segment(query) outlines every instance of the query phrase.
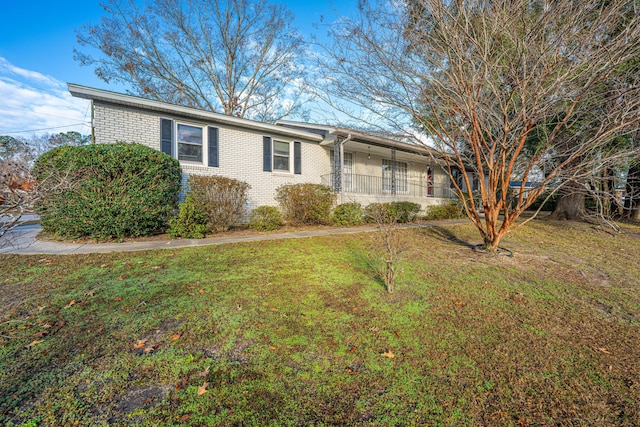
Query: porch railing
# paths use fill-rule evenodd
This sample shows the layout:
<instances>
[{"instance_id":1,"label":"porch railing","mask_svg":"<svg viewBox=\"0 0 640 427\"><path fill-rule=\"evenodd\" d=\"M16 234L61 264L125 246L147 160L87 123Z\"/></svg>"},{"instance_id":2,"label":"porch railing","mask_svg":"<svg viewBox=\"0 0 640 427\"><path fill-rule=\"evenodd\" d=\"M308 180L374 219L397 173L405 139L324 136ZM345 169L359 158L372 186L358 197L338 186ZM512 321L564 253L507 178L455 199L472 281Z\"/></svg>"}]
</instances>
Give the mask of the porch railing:
<instances>
[{"instance_id":1,"label":"porch railing","mask_svg":"<svg viewBox=\"0 0 640 427\"><path fill-rule=\"evenodd\" d=\"M405 179L401 177L396 177L395 184L391 178L354 174L344 174L342 178L342 184L346 193L350 193L368 195L394 195L413 197L429 197L450 199L455 198L455 192L447 186L442 186L432 185L424 181ZM331 187L338 191L340 190L339 185L336 181L334 173L321 176L321 183Z\"/></svg>"}]
</instances>

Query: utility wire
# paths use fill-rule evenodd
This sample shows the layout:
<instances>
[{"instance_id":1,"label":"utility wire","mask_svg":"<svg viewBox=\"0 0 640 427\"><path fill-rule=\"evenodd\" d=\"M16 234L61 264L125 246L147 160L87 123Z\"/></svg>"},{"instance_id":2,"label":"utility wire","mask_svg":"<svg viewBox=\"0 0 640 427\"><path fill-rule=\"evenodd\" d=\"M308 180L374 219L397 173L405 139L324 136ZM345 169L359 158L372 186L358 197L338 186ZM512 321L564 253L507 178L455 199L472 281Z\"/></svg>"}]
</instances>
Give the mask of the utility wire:
<instances>
[{"instance_id":1,"label":"utility wire","mask_svg":"<svg viewBox=\"0 0 640 427\"><path fill-rule=\"evenodd\" d=\"M76 126L81 125L87 125L90 123L88 122L82 122L78 123L61 126L53 127L37 129L28 130L6 131L1 131L0 129L0 134L5 134L3 135L10 134L22 133L35 132L49 130L64 128Z\"/></svg>"},{"instance_id":2,"label":"utility wire","mask_svg":"<svg viewBox=\"0 0 640 427\"><path fill-rule=\"evenodd\" d=\"M42 115L72 120L77 120L77 118L73 118L55 115L47 113L39 112L29 109L11 106L0 104L0 107L3 107L9 109L25 111L29 112L35 115ZM85 120L86 118L86 112L85 114Z\"/></svg>"}]
</instances>

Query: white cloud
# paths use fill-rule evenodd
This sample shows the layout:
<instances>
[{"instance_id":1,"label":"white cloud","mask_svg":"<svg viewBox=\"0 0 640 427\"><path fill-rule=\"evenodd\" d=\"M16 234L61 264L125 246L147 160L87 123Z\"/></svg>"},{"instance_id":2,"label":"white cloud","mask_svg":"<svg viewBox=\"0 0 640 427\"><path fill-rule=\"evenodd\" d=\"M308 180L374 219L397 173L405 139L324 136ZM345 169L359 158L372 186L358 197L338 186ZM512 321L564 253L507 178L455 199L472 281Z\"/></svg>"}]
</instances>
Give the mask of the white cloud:
<instances>
[{"instance_id":1,"label":"white cloud","mask_svg":"<svg viewBox=\"0 0 640 427\"><path fill-rule=\"evenodd\" d=\"M72 97L67 90L66 84L52 77L36 71L21 68L12 64L4 58L0 56L0 135L6 135L26 137L48 133L55 133L71 131L76 131L86 134L90 133L90 124L89 101Z\"/></svg>"}]
</instances>

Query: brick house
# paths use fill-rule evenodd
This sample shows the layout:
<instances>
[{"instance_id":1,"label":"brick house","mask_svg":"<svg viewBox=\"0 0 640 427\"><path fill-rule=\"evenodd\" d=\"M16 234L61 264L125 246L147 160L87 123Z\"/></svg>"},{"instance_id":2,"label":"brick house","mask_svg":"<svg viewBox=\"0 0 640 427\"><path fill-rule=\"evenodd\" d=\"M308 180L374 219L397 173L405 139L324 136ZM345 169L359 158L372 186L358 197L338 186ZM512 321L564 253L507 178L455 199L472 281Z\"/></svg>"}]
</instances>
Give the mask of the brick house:
<instances>
[{"instance_id":1,"label":"brick house","mask_svg":"<svg viewBox=\"0 0 640 427\"><path fill-rule=\"evenodd\" d=\"M251 187L248 192L249 210L261 205L275 205L275 191L280 185L299 183L321 183L333 187L338 195L338 202L357 201L364 205L374 202L401 201L413 201L424 206L443 203L454 196L447 175L439 162L423 147L344 128L288 121L281 121L269 124L82 86L69 84L68 89L73 96L91 100L93 111L93 125L96 143L137 142L171 155L179 160L183 171L183 183L190 174L219 175L247 182Z\"/></svg>"}]
</instances>

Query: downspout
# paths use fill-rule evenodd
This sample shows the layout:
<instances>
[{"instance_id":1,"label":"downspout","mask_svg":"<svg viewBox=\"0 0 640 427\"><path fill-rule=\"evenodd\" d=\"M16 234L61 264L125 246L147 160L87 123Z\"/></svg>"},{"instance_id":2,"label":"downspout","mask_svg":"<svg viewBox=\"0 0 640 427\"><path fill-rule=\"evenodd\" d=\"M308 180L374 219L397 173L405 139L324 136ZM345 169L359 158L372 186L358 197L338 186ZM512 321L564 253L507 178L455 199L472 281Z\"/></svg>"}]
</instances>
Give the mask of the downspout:
<instances>
[{"instance_id":1,"label":"downspout","mask_svg":"<svg viewBox=\"0 0 640 427\"><path fill-rule=\"evenodd\" d=\"M345 199L344 180L343 182L344 176L344 144L352 139L352 134L348 134L348 137L340 142L340 154L339 152L340 160L340 178L341 200L341 204L345 204Z\"/></svg>"},{"instance_id":2,"label":"downspout","mask_svg":"<svg viewBox=\"0 0 640 427\"><path fill-rule=\"evenodd\" d=\"M92 98L91 103L91 141L92 145L95 145L95 137L94 118L94 102Z\"/></svg>"}]
</instances>

